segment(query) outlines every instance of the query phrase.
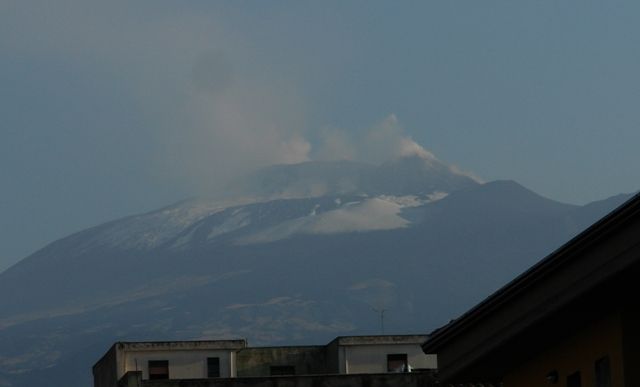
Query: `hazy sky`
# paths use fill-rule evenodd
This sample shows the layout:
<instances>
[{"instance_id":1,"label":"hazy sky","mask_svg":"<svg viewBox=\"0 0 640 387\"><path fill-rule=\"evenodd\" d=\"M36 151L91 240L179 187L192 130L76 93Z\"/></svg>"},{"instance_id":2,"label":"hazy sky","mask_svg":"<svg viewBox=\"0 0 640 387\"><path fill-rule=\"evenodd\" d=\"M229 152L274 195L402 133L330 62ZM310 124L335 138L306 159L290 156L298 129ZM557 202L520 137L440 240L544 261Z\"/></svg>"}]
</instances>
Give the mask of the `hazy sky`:
<instances>
[{"instance_id":1,"label":"hazy sky","mask_svg":"<svg viewBox=\"0 0 640 387\"><path fill-rule=\"evenodd\" d=\"M580 204L640 188L640 75L640 3L636 1L598 2L580 1L442 1L438 2L308 1L28 1L0 1L0 271L53 240L107 220L152 209L223 186L227 178L263 165L342 157L375 160L393 156L395 151L360 146L373 133L387 127L399 144L417 142L440 158L487 180L512 179L549 198Z\"/></svg>"}]
</instances>

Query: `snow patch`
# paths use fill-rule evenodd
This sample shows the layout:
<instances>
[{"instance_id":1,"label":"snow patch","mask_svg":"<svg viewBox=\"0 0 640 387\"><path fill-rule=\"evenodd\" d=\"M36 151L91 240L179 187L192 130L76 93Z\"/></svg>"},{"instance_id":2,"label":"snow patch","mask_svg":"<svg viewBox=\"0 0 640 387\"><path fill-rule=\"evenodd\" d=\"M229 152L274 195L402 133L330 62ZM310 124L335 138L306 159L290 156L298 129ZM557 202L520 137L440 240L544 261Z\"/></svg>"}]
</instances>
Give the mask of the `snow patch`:
<instances>
[{"instance_id":1,"label":"snow patch","mask_svg":"<svg viewBox=\"0 0 640 387\"><path fill-rule=\"evenodd\" d=\"M220 235L228 233L234 231L251 224L250 213L245 211L242 209L237 209L233 211L230 217L221 224L211 229L207 237L208 241Z\"/></svg>"},{"instance_id":2,"label":"snow patch","mask_svg":"<svg viewBox=\"0 0 640 387\"><path fill-rule=\"evenodd\" d=\"M406 227L410 222L399 216L402 206L396 203L379 198L374 198L366 201L361 204L342 209L335 210L326 212L315 222L308 227L304 232L312 234L327 234L344 232L384 230Z\"/></svg>"},{"instance_id":3,"label":"snow patch","mask_svg":"<svg viewBox=\"0 0 640 387\"><path fill-rule=\"evenodd\" d=\"M225 209L217 203L210 203L202 201L189 201L154 212L132 217L122 222L118 222L105 230L97 236L97 242L121 248L144 249L151 249L159 246L167 242L198 221Z\"/></svg>"},{"instance_id":4,"label":"snow patch","mask_svg":"<svg viewBox=\"0 0 640 387\"><path fill-rule=\"evenodd\" d=\"M171 241L190 227L201 220L231 207L253 203L251 199L244 198L236 200L219 201L196 199L179 203L154 212L134 216L115 222L101 230L95 237L89 240L80 249L86 249L94 245L105 245L125 249L135 249L142 250L156 248ZM188 243L195 231L195 227L188 235L181 236L172 246L179 247Z\"/></svg>"},{"instance_id":5,"label":"snow patch","mask_svg":"<svg viewBox=\"0 0 640 387\"><path fill-rule=\"evenodd\" d=\"M238 240L238 244L247 244L271 242L287 238L295 234L328 234L348 232L358 232L393 229L407 227L410 222L399 215L403 206L390 200L382 198L373 198L360 202L354 202L346 203L343 207L321 213L313 211L312 215L287 221L244 238Z\"/></svg>"},{"instance_id":6,"label":"snow patch","mask_svg":"<svg viewBox=\"0 0 640 387\"><path fill-rule=\"evenodd\" d=\"M427 195L427 198L429 202L434 202L443 199L448 196L448 193L439 191L435 191L430 194Z\"/></svg>"},{"instance_id":7,"label":"snow patch","mask_svg":"<svg viewBox=\"0 0 640 387\"><path fill-rule=\"evenodd\" d=\"M317 213L317 209L321 206L318 204L317 203L309 214L309 216L315 216Z\"/></svg>"}]
</instances>

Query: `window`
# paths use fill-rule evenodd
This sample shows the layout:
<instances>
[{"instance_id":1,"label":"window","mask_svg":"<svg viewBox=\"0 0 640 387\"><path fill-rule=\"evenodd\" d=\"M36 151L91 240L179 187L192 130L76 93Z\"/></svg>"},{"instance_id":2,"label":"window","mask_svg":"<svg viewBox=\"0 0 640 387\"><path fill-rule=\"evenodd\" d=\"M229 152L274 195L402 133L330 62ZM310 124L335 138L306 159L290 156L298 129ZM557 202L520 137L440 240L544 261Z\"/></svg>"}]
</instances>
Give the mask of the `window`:
<instances>
[{"instance_id":1,"label":"window","mask_svg":"<svg viewBox=\"0 0 640 387\"><path fill-rule=\"evenodd\" d=\"M581 387L581 376L579 371L578 371L567 376L567 387Z\"/></svg>"},{"instance_id":2,"label":"window","mask_svg":"<svg viewBox=\"0 0 640 387\"><path fill-rule=\"evenodd\" d=\"M595 365L596 387L611 387L611 374L609 357L607 356L596 360Z\"/></svg>"},{"instance_id":3,"label":"window","mask_svg":"<svg viewBox=\"0 0 640 387\"><path fill-rule=\"evenodd\" d=\"M387 372L404 372L408 371L407 354L387 354Z\"/></svg>"},{"instance_id":4,"label":"window","mask_svg":"<svg viewBox=\"0 0 640 387\"><path fill-rule=\"evenodd\" d=\"M148 360L148 365L149 379L152 380L165 379L169 379L169 371L168 360Z\"/></svg>"},{"instance_id":5,"label":"window","mask_svg":"<svg viewBox=\"0 0 640 387\"><path fill-rule=\"evenodd\" d=\"M295 375L295 367L293 366L287 365L284 365L280 366L271 366L270 369L270 375L273 376L291 375Z\"/></svg>"},{"instance_id":6,"label":"window","mask_svg":"<svg viewBox=\"0 0 640 387\"><path fill-rule=\"evenodd\" d=\"M210 378L215 378L220 377L220 362L218 357L211 357L207 358L207 376Z\"/></svg>"}]
</instances>

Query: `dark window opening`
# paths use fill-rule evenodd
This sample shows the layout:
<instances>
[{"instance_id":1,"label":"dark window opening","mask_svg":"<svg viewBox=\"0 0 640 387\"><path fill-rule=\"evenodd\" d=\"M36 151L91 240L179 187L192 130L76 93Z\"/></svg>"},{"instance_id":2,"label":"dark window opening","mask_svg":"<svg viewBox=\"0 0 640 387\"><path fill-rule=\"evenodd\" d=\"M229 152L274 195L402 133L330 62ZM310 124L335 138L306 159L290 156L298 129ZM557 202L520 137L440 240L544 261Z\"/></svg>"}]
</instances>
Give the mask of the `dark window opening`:
<instances>
[{"instance_id":1,"label":"dark window opening","mask_svg":"<svg viewBox=\"0 0 640 387\"><path fill-rule=\"evenodd\" d=\"M207 376L210 378L215 378L220 377L220 362L218 357L211 357L207 358Z\"/></svg>"},{"instance_id":2,"label":"dark window opening","mask_svg":"<svg viewBox=\"0 0 640 387\"><path fill-rule=\"evenodd\" d=\"M608 356L596 360L595 365L596 387L611 387L611 378L610 361Z\"/></svg>"},{"instance_id":3,"label":"dark window opening","mask_svg":"<svg viewBox=\"0 0 640 387\"><path fill-rule=\"evenodd\" d=\"M579 371L578 371L567 376L567 387L581 387L581 376Z\"/></svg>"},{"instance_id":4,"label":"dark window opening","mask_svg":"<svg viewBox=\"0 0 640 387\"><path fill-rule=\"evenodd\" d=\"M407 354L387 354L387 372L408 372L408 367Z\"/></svg>"},{"instance_id":5,"label":"dark window opening","mask_svg":"<svg viewBox=\"0 0 640 387\"><path fill-rule=\"evenodd\" d=\"M168 360L148 360L148 366L149 378L150 380L169 379L169 369Z\"/></svg>"},{"instance_id":6,"label":"dark window opening","mask_svg":"<svg viewBox=\"0 0 640 387\"><path fill-rule=\"evenodd\" d=\"M271 366L270 369L270 375L273 376L294 375L295 375L295 366L285 365L283 366Z\"/></svg>"}]
</instances>

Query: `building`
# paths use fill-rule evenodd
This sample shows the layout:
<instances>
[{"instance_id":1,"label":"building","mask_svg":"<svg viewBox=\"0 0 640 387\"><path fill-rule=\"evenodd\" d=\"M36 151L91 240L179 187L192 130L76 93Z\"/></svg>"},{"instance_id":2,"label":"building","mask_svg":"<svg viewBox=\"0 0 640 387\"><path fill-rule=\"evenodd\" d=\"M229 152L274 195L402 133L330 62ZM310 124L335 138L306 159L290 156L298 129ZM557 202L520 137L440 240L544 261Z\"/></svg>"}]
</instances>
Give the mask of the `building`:
<instances>
[{"instance_id":1,"label":"building","mask_svg":"<svg viewBox=\"0 0 640 387\"><path fill-rule=\"evenodd\" d=\"M363 375L392 373L397 374L436 369L437 363L435 355L425 355L420 346L427 339L427 335L387 335L383 336L352 336L338 337L325 346L248 347L245 340L150 342L117 342L109 350L93 367L94 387L138 386L143 382L150 386L151 381L170 380L194 380L215 379L217 384L230 383L228 379L245 378L266 378L300 376L319 375ZM425 378L417 376L402 379L418 381ZM364 378L350 378L353 383L361 383ZM385 381L390 377L379 376Z\"/></svg>"},{"instance_id":2,"label":"building","mask_svg":"<svg viewBox=\"0 0 640 387\"><path fill-rule=\"evenodd\" d=\"M637 195L457 319L434 332L422 347L425 352L438 354L439 378L443 385L525 387L541 386L574 387L640 387L640 303L636 297L640 292L640 196Z\"/></svg>"},{"instance_id":3,"label":"building","mask_svg":"<svg viewBox=\"0 0 640 387\"><path fill-rule=\"evenodd\" d=\"M236 358L237 352L246 347L246 340L220 340L216 341L182 341L160 342L116 342L99 361L93 366L94 387L115 387L118 381L129 372L140 372L141 379L150 380L221 377L225 378L236 377Z\"/></svg>"},{"instance_id":4,"label":"building","mask_svg":"<svg viewBox=\"0 0 640 387\"><path fill-rule=\"evenodd\" d=\"M437 368L437 356L422 352L421 346L429 337L425 335L402 335L400 336L350 336L338 337L327 345L328 362L330 373L349 374L377 373L414 371Z\"/></svg>"},{"instance_id":5,"label":"building","mask_svg":"<svg viewBox=\"0 0 640 387\"><path fill-rule=\"evenodd\" d=\"M237 375L241 377L290 375L339 374L368 374L394 372L402 372L437 369L437 360L435 355L426 355L422 352L421 345L427 339L427 335L393 335L377 336L346 336L338 337L325 346L311 346L259 347L242 349L238 354Z\"/></svg>"}]
</instances>

